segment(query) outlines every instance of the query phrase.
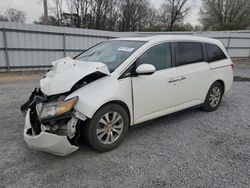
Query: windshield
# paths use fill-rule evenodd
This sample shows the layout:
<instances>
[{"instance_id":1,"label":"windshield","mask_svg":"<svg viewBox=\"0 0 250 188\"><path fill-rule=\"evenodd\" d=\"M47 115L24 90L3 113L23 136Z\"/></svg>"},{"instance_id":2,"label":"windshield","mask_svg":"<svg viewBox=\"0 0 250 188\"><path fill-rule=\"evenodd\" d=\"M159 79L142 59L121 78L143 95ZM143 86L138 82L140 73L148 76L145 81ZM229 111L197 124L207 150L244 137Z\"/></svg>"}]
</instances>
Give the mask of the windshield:
<instances>
[{"instance_id":1,"label":"windshield","mask_svg":"<svg viewBox=\"0 0 250 188\"><path fill-rule=\"evenodd\" d=\"M112 72L118 67L131 55L140 47L146 42L138 41L125 41L121 40L119 41L107 41L99 44L81 54L80 56L76 58L78 60L88 62L101 62L107 65L108 68L110 72Z\"/></svg>"}]
</instances>

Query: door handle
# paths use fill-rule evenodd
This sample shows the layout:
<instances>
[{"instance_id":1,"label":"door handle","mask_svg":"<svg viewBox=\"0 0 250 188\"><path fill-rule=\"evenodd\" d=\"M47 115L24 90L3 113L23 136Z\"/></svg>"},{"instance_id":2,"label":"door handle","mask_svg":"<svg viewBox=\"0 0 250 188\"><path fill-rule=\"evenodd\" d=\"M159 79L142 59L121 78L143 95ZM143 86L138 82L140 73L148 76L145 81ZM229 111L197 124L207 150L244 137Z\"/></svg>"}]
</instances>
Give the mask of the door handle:
<instances>
[{"instance_id":1,"label":"door handle","mask_svg":"<svg viewBox=\"0 0 250 188\"><path fill-rule=\"evenodd\" d=\"M177 79L171 79L167 82L172 83L179 81L178 77Z\"/></svg>"},{"instance_id":2,"label":"door handle","mask_svg":"<svg viewBox=\"0 0 250 188\"><path fill-rule=\"evenodd\" d=\"M179 78L179 81L185 80L187 78L183 76Z\"/></svg>"}]
</instances>

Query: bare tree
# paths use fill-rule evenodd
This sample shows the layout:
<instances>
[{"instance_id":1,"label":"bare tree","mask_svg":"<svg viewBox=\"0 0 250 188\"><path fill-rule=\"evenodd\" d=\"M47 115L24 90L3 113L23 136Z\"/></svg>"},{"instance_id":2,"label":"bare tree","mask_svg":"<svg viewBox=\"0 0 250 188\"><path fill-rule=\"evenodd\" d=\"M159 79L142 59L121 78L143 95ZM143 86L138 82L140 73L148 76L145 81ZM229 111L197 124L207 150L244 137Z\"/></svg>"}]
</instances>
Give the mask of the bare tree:
<instances>
[{"instance_id":1,"label":"bare tree","mask_svg":"<svg viewBox=\"0 0 250 188\"><path fill-rule=\"evenodd\" d=\"M120 5L120 17L121 23L120 30L125 31L132 31L141 30L144 24L143 21L145 18L147 14L148 8L150 5L148 0L121 0Z\"/></svg>"},{"instance_id":2,"label":"bare tree","mask_svg":"<svg viewBox=\"0 0 250 188\"><path fill-rule=\"evenodd\" d=\"M140 1L142 2L137 5L138 6L137 8L136 15L138 16L132 17L135 19L131 19L134 21L133 28L132 26L133 31L140 31L144 30L147 25L148 21L148 15L149 17L148 13L149 13L151 9L151 5L149 1L147 0L143 0L145 1Z\"/></svg>"},{"instance_id":3,"label":"bare tree","mask_svg":"<svg viewBox=\"0 0 250 188\"><path fill-rule=\"evenodd\" d=\"M114 4L115 0L93 0L92 5L92 9L94 21L94 27L97 29L104 29L107 22L108 16L110 12L111 11Z\"/></svg>"},{"instance_id":4,"label":"bare tree","mask_svg":"<svg viewBox=\"0 0 250 188\"><path fill-rule=\"evenodd\" d=\"M175 28L183 29L188 28L180 24L190 9L185 6L187 0L165 0L165 2L160 10L154 8L150 2L150 0L51 0L49 6L50 13L49 20L47 24L63 26L84 28L117 31L149 31L172 30L174 25L178 23L181 25ZM40 20L34 23L41 24L45 24L42 16Z\"/></svg>"},{"instance_id":5,"label":"bare tree","mask_svg":"<svg viewBox=\"0 0 250 188\"><path fill-rule=\"evenodd\" d=\"M190 9L190 7L186 7L186 4L188 0L165 0L164 4L161 6L160 13L160 19L161 21L164 25L167 31L168 30L173 30L174 25L179 22L182 22L185 17L189 13Z\"/></svg>"},{"instance_id":6,"label":"bare tree","mask_svg":"<svg viewBox=\"0 0 250 188\"><path fill-rule=\"evenodd\" d=\"M1 15L0 16L0 21L8 22L9 20L7 16Z\"/></svg>"},{"instance_id":7,"label":"bare tree","mask_svg":"<svg viewBox=\"0 0 250 188\"><path fill-rule=\"evenodd\" d=\"M212 29L218 30L231 29L244 29L248 27L246 26L250 26L250 1L248 0L202 0L202 7L200 11L201 19L201 21L205 30Z\"/></svg>"},{"instance_id":8,"label":"bare tree","mask_svg":"<svg viewBox=\"0 0 250 188\"><path fill-rule=\"evenodd\" d=\"M56 16L58 23L58 25L62 26L62 22L63 8L63 0L54 0L54 1L56 5Z\"/></svg>"},{"instance_id":9,"label":"bare tree","mask_svg":"<svg viewBox=\"0 0 250 188\"><path fill-rule=\"evenodd\" d=\"M113 4L110 10L107 15L108 17L106 25L107 25L106 29L112 31L118 30L118 26L119 12L119 1L113 1Z\"/></svg>"},{"instance_id":10,"label":"bare tree","mask_svg":"<svg viewBox=\"0 0 250 188\"><path fill-rule=\"evenodd\" d=\"M46 24L51 25L55 24L57 26L63 26L62 22L63 20L62 16L63 14L63 4L64 0L51 0L53 1L49 1L48 7L50 15L49 14L47 22L46 19L44 16L41 16L39 19L39 21L35 21L34 23L41 24Z\"/></svg>"},{"instance_id":11,"label":"bare tree","mask_svg":"<svg viewBox=\"0 0 250 188\"><path fill-rule=\"evenodd\" d=\"M26 18L26 16L25 12L18 10L17 10L13 8L9 9L7 11L7 17L10 22L24 23Z\"/></svg>"},{"instance_id":12,"label":"bare tree","mask_svg":"<svg viewBox=\"0 0 250 188\"><path fill-rule=\"evenodd\" d=\"M160 29L159 26L160 22L159 24L159 17L158 10L152 7L148 7L150 8L148 9L145 23L145 28L143 29L150 31L156 31Z\"/></svg>"},{"instance_id":13,"label":"bare tree","mask_svg":"<svg viewBox=\"0 0 250 188\"><path fill-rule=\"evenodd\" d=\"M80 3L81 20L81 26L85 28L89 28L88 27L90 21L90 18L89 11L91 3L92 0L81 0Z\"/></svg>"},{"instance_id":14,"label":"bare tree","mask_svg":"<svg viewBox=\"0 0 250 188\"><path fill-rule=\"evenodd\" d=\"M37 24L46 25L59 26L58 23L58 19L56 17L52 16L48 16L47 20L44 16L41 16L38 21L35 21L32 23Z\"/></svg>"},{"instance_id":15,"label":"bare tree","mask_svg":"<svg viewBox=\"0 0 250 188\"><path fill-rule=\"evenodd\" d=\"M74 25L79 28L80 28L81 24L81 9L80 11L81 1L83 0L71 0L71 7L73 10L73 14L70 15L74 16L71 18L73 18L72 20L74 21Z\"/></svg>"}]
</instances>

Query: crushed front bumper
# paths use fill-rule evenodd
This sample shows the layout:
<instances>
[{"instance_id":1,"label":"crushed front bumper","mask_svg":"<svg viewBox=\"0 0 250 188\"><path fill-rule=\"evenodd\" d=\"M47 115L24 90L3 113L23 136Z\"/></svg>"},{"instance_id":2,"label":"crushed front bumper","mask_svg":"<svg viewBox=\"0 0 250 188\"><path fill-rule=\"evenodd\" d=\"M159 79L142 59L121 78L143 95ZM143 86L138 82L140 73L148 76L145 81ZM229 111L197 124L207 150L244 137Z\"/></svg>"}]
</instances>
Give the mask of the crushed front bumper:
<instances>
[{"instance_id":1,"label":"crushed front bumper","mask_svg":"<svg viewBox=\"0 0 250 188\"><path fill-rule=\"evenodd\" d=\"M28 146L31 148L49 153L60 156L65 156L70 154L77 150L79 147L72 145L68 140L67 136L61 136L45 132L42 131L39 135L33 135L28 132L32 132L32 128L30 120L30 110L28 110L26 116L25 120L24 135L24 139Z\"/></svg>"}]
</instances>

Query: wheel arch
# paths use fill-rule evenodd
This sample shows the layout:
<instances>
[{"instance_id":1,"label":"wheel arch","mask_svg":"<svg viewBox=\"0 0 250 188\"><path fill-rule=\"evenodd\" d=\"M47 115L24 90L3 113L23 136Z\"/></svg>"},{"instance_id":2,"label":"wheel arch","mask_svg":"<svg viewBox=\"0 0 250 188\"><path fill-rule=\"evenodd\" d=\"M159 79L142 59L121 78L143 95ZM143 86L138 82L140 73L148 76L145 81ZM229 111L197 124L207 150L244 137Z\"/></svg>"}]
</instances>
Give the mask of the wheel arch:
<instances>
[{"instance_id":1,"label":"wheel arch","mask_svg":"<svg viewBox=\"0 0 250 188\"><path fill-rule=\"evenodd\" d=\"M214 81L210 87L215 83L217 82L221 84L222 85L223 93L224 95L225 89L225 84L223 80L219 79L219 80Z\"/></svg>"},{"instance_id":2,"label":"wheel arch","mask_svg":"<svg viewBox=\"0 0 250 188\"><path fill-rule=\"evenodd\" d=\"M109 101L105 103L98 108L95 113L101 108L106 105L111 104L117 104L123 107L126 111L129 117L129 124L131 127L132 118L131 120L132 116L132 115L128 106L126 103L120 100L112 100L110 101Z\"/></svg>"}]
</instances>

